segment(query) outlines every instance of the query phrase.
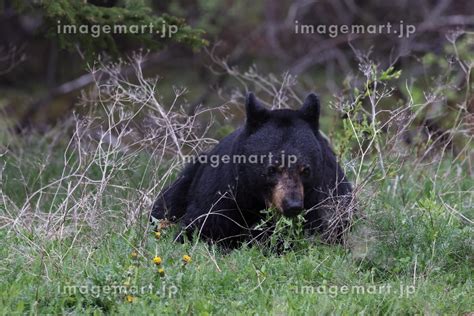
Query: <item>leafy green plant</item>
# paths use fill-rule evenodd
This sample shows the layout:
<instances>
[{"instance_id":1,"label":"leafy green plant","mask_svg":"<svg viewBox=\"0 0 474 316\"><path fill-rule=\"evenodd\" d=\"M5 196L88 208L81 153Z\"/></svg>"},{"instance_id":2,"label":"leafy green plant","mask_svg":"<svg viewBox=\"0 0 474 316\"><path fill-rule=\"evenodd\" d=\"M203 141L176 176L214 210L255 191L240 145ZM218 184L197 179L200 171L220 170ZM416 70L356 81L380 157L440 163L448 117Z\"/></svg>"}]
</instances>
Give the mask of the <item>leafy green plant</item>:
<instances>
[{"instance_id":1,"label":"leafy green plant","mask_svg":"<svg viewBox=\"0 0 474 316\"><path fill-rule=\"evenodd\" d=\"M116 5L109 7L95 5L87 1L63 0L44 0L27 4L22 1L15 1L14 5L20 12L41 13L44 17L45 23L44 30L47 36L57 41L61 48L72 50L80 49L85 56L87 61L91 62L101 55L105 53L115 58L122 57L130 50L130 45L136 49L141 48L157 50L163 48L172 43L181 43L195 49L205 46L209 43L203 38L204 31L199 29L193 29L181 18L165 14L158 15L154 14L148 2L143 0L137 1L121 1ZM111 31L118 25L123 26L126 31L121 31L119 35ZM64 25L69 26L64 32ZM75 32L67 31L73 28Z\"/></svg>"}]
</instances>

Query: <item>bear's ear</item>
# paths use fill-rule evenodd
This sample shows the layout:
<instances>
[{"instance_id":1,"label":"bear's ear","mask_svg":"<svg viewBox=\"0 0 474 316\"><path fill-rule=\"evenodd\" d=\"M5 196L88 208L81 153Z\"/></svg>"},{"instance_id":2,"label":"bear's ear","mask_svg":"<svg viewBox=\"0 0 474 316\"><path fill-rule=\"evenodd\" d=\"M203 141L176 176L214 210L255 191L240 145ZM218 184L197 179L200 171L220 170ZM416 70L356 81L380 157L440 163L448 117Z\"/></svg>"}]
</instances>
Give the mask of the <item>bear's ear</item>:
<instances>
[{"instance_id":1,"label":"bear's ear","mask_svg":"<svg viewBox=\"0 0 474 316\"><path fill-rule=\"evenodd\" d=\"M247 126L252 127L256 127L266 120L265 119L268 115L268 111L263 105L262 106L251 91L247 96L246 103L246 114L247 120L246 122Z\"/></svg>"},{"instance_id":2,"label":"bear's ear","mask_svg":"<svg viewBox=\"0 0 474 316\"><path fill-rule=\"evenodd\" d=\"M305 120L318 130L319 127L320 106L320 102L319 99L317 95L313 93L310 93L306 98L303 105L300 110L301 115L304 120Z\"/></svg>"}]
</instances>

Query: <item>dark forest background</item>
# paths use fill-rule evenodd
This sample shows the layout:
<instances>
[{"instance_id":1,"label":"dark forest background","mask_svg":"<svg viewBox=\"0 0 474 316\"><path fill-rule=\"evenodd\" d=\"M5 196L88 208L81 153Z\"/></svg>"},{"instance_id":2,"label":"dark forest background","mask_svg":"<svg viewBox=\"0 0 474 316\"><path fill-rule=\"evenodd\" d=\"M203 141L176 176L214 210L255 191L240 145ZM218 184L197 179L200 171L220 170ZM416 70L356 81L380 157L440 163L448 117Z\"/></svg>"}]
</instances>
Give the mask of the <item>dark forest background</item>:
<instances>
[{"instance_id":1,"label":"dark forest background","mask_svg":"<svg viewBox=\"0 0 474 316\"><path fill-rule=\"evenodd\" d=\"M441 89L442 98L433 103L418 119L418 125L430 133L442 134L452 111L463 96L466 88L465 74L456 62L456 58L472 60L473 50L474 2L468 0L372 1L337 0L333 1L144 1L111 0L77 1L0 1L0 108L9 125L18 132L28 129L45 129L68 117L74 110L78 111L77 102L81 90L91 85L92 80L87 71L98 57L108 60L126 58L140 49L148 52L144 67L147 76L158 75L166 79L162 84L170 87L162 89L164 98L172 97L171 85L187 87L186 100L191 108L201 104L210 107L226 102L233 88L241 88L222 66L224 60L229 67L236 67L243 71L256 64L257 73L289 74L297 77L299 83L295 88L299 95L314 90L326 101L351 92L361 59L370 59L383 70L391 66L402 71L396 83L397 89L392 95L388 107L394 107L412 97L415 103L424 101L425 91ZM82 24L144 24L161 22L179 25L179 32L170 38L163 39L149 34L105 35L95 38L89 35L72 35L58 34L56 29L59 19L61 23ZM295 21L301 24L323 25L382 24L389 22L395 27L401 23L416 25L416 32L408 38L400 38L392 34L341 34L334 38L327 34L294 34ZM448 82L439 75L454 70ZM467 110L473 112L474 102L473 98L467 102ZM458 51L452 49L455 40Z\"/></svg>"}]
</instances>

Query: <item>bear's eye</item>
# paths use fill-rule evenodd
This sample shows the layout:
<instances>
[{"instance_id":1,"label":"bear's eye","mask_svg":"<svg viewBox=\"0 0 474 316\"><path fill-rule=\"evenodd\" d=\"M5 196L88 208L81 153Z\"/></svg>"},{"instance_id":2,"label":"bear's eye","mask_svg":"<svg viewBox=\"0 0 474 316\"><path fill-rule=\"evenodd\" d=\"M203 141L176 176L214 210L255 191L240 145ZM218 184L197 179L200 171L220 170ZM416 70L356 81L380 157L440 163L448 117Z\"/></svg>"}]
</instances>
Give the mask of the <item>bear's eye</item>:
<instances>
[{"instance_id":1,"label":"bear's eye","mask_svg":"<svg viewBox=\"0 0 474 316\"><path fill-rule=\"evenodd\" d=\"M267 169L267 175L270 176L274 176L277 172L278 171L276 166L268 166Z\"/></svg>"},{"instance_id":2,"label":"bear's eye","mask_svg":"<svg viewBox=\"0 0 474 316\"><path fill-rule=\"evenodd\" d=\"M305 177L306 177L310 176L311 172L311 171L310 167L306 166L301 170L301 175Z\"/></svg>"}]
</instances>

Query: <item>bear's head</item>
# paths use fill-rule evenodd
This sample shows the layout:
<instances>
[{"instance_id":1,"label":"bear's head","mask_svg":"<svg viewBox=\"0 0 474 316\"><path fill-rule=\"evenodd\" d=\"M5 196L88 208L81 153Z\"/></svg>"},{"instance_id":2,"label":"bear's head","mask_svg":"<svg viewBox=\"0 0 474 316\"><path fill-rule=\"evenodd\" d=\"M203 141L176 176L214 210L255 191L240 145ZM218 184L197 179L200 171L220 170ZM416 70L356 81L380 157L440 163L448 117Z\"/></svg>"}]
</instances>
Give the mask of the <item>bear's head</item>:
<instances>
[{"instance_id":1,"label":"bear's head","mask_svg":"<svg viewBox=\"0 0 474 316\"><path fill-rule=\"evenodd\" d=\"M323 146L319 132L319 123L320 105L318 97L314 94L309 94L301 108L297 110L284 109L268 110L256 100L251 92L246 99L246 123L239 143L241 152L248 158L246 164L239 168L239 181L243 181L249 193L269 207L273 206L285 216L292 217L301 213L304 209L306 194L319 186L321 178L323 162Z\"/></svg>"}]
</instances>

